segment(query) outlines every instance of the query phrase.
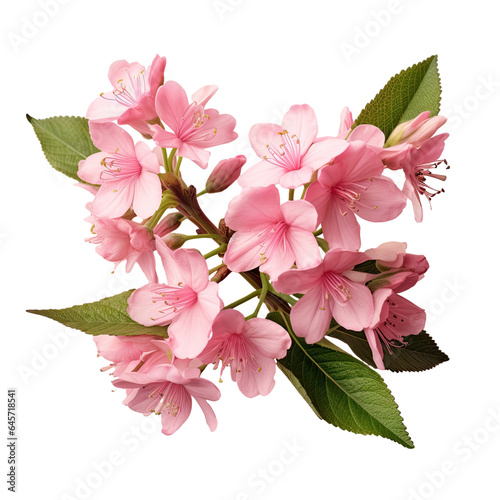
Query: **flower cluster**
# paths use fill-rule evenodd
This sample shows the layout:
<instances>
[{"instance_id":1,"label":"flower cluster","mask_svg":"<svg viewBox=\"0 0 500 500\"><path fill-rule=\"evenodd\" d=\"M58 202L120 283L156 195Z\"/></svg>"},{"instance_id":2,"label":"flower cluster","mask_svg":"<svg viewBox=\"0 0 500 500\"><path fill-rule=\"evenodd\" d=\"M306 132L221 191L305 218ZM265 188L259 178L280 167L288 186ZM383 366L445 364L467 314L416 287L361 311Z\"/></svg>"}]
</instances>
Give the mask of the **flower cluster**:
<instances>
[{"instance_id":1,"label":"flower cluster","mask_svg":"<svg viewBox=\"0 0 500 500\"><path fill-rule=\"evenodd\" d=\"M391 221L400 215L410 199L417 222L422 221L422 197L429 199L441 191L427 184L431 180L445 181L445 176L434 172L439 165L447 134L434 135L447 119L424 112L395 128L387 140L383 132L373 124L354 125L349 109L342 110L339 133L319 138L316 114L309 105L293 105L285 115L282 124L256 124L250 130L250 143L260 160L242 172L247 158L239 156L221 161L212 170L203 192L185 184L182 174L210 165L210 148L236 140L235 119L208 106L218 87L204 86L189 98L183 88L174 81L164 82L165 58L157 56L149 67L121 60L112 64L108 75L113 89L94 100L87 111L91 139L99 151L79 163L78 175L95 198L88 205L93 236L89 239L103 258L118 265L125 260L127 273L138 264L149 282L130 295L127 312L133 320L145 327L164 327L165 335L118 336L98 335L96 342L99 354L111 362L114 386L126 390L125 404L135 412L161 414L163 433L170 435L189 417L193 397L200 406L212 431L218 424L209 402L221 398L218 387L200 375L210 363L222 374L227 367L244 396L268 395L273 388L277 360L285 357L295 335L315 344L337 328L362 333L369 345L375 367L385 369L384 358L424 328L426 312L399 294L415 285L429 268L425 257L407 253L405 243L390 242L362 252L359 218L372 222ZM214 225L198 205L198 196L224 191L237 180L243 191L230 202L224 220ZM222 281L231 273L240 273L256 290L224 307L218 291ZM258 316L264 303L271 312L277 310L290 319L290 329ZM203 237L215 242L216 248L204 256L195 248L183 248L186 242ZM254 313L246 317L235 308L252 299L258 300ZM197 234L188 235L176 232L186 220L194 224ZM389 175L396 169L404 173L404 185L398 186ZM124 127L128 124L144 138L136 143ZM207 260L218 255L221 261L210 270ZM183 158L192 161L180 172ZM158 273L156 255L165 273Z\"/></svg>"}]
</instances>

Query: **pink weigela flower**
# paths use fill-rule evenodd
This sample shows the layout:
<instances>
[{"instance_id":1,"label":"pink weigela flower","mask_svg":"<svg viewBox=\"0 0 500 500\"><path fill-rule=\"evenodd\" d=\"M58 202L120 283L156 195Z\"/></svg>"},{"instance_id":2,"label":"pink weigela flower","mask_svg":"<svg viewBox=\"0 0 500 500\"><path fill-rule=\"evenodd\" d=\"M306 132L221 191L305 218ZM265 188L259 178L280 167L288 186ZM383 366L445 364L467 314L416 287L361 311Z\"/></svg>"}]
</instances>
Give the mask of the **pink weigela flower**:
<instances>
[{"instance_id":1,"label":"pink weigela flower","mask_svg":"<svg viewBox=\"0 0 500 500\"><path fill-rule=\"evenodd\" d=\"M306 268L318 265L321 260L318 245L313 232L317 226L317 215L313 206L305 200L288 201L280 205L280 198L278 190L274 185L264 188L250 187L243 190L241 194L231 201L225 219L227 226L236 231L229 243L224 259L225 264L234 272L241 272L260 267L261 272L267 273L274 281L282 272L291 268L295 264L299 268Z\"/></svg>"}]
</instances>

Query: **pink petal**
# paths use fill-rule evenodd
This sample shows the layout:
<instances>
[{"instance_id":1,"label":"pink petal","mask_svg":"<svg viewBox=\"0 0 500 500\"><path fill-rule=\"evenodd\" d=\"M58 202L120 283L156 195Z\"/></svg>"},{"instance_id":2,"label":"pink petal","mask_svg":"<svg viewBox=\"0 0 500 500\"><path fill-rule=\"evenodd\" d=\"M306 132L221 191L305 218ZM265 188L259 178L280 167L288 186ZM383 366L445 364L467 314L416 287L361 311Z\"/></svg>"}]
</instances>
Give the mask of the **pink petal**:
<instances>
[{"instance_id":1,"label":"pink petal","mask_svg":"<svg viewBox=\"0 0 500 500\"><path fill-rule=\"evenodd\" d=\"M279 181L279 183L283 188L288 189L295 189L305 184L309 183L314 172L310 167L303 167L297 170L284 171Z\"/></svg>"},{"instance_id":2,"label":"pink petal","mask_svg":"<svg viewBox=\"0 0 500 500\"><path fill-rule=\"evenodd\" d=\"M250 232L242 232L238 231L232 236L225 254L224 257L224 262L232 272L241 272L253 269L257 267L262 263L261 258L262 247L260 246L261 238L256 233Z\"/></svg>"},{"instance_id":3,"label":"pink petal","mask_svg":"<svg viewBox=\"0 0 500 500\"><path fill-rule=\"evenodd\" d=\"M276 148L278 148L282 141L279 132L282 132L283 128L275 124L257 124L252 126L249 135L250 143L256 154L260 157L269 156L269 152L268 150L269 146Z\"/></svg>"},{"instance_id":4,"label":"pink petal","mask_svg":"<svg viewBox=\"0 0 500 500\"><path fill-rule=\"evenodd\" d=\"M327 138L313 144L311 146L305 155L302 160L302 166L312 168L313 170L317 170L322 167L331 162L347 148L348 144L346 141L333 138Z\"/></svg>"},{"instance_id":5,"label":"pink petal","mask_svg":"<svg viewBox=\"0 0 500 500\"><path fill-rule=\"evenodd\" d=\"M325 271L329 271L336 274L340 274L351 269L358 264L366 261L368 258L365 253L354 251L345 251L337 249L328 251L324 259L324 267Z\"/></svg>"},{"instance_id":6,"label":"pink petal","mask_svg":"<svg viewBox=\"0 0 500 500\"><path fill-rule=\"evenodd\" d=\"M383 177L379 178L373 178L365 191L362 191L360 200L355 201L355 205L356 215L366 220L374 222L380 222L392 220L399 216L405 207L407 200L405 195L398 188L391 179Z\"/></svg>"},{"instance_id":7,"label":"pink petal","mask_svg":"<svg viewBox=\"0 0 500 500\"><path fill-rule=\"evenodd\" d=\"M323 266L322 264L315 268L303 270L291 270L284 273L279 276L278 280L273 283L273 287L278 291L287 294L304 293L317 286L320 284L323 276Z\"/></svg>"},{"instance_id":8,"label":"pink petal","mask_svg":"<svg viewBox=\"0 0 500 500\"><path fill-rule=\"evenodd\" d=\"M316 230L318 224L317 219L317 212L312 204L305 200L287 201L281 205L281 209L285 222L290 226L312 232Z\"/></svg>"},{"instance_id":9,"label":"pink petal","mask_svg":"<svg viewBox=\"0 0 500 500\"><path fill-rule=\"evenodd\" d=\"M310 147L317 135L318 131L318 127L316 115L313 109L307 104L301 105L293 105L288 112L284 115L283 122L283 129L288 131L291 134L297 135L300 141L301 150L306 151Z\"/></svg>"},{"instance_id":10,"label":"pink petal","mask_svg":"<svg viewBox=\"0 0 500 500\"><path fill-rule=\"evenodd\" d=\"M218 85L208 85L201 88L192 95L192 101L200 105L205 106L208 102L218 90Z\"/></svg>"},{"instance_id":11,"label":"pink petal","mask_svg":"<svg viewBox=\"0 0 500 500\"><path fill-rule=\"evenodd\" d=\"M274 224L283 219L282 212L280 206L280 198L278 189L274 186L264 187L249 187L244 189L239 196L235 197L229 204L225 219L227 226L236 231L251 231L260 226Z\"/></svg>"},{"instance_id":12,"label":"pink petal","mask_svg":"<svg viewBox=\"0 0 500 500\"><path fill-rule=\"evenodd\" d=\"M369 289L364 285L352 282L350 282L349 289L350 299L345 302L340 304L334 300L329 300L332 315L337 322L345 328L356 331L360 331L369 326L373 318L373 304L372 295Z\"/></svg>"},{"instance_id":13,"label":"pink petal","mask_svg":"<svg viewBox=\"0 0 500 500\"><path fill-rule=\"evenodd\" d=\"M292 227L287 232L287 242L290 246L295 258L295 262L298 269L306 269L318 266L321 262L321 256L316 238L312 233Z\"/></svg>"},{"instance_id":14,"label":"pink petal","mask_svg":"<svg viewBox=\"0 0 500 500\"><path fill-rule=\"evenodd\" d=\"M137 260L138 264L146 276L146 277L150 283L158 283L158 277L156 271L156 262L154 257L154 253L152 252L143 252Z\"/></svg>"},{"instance_id":15,"label":"pink petal","mask_svg":"<svg viewBox=\"0 0 500 500\"><path fill-rule=\"evenodd\" d=\"M107 152L99 152L91 155L84 160L81 160L78 165L78 177L84 181L93 184L100 185L102 182L101 176L102 172L106 167L101 164L102 160L107 156Z\"/></svg>"},{"instance_id":16,"label":"pink petal","mask_svg":"<svg viewBox=\"0 0 500 500\"><path fill-rule=\"evenodd\" d=\"M353 124L353 119L352 114L347 106L342 109L341 115L338 136L345 139Z\"/></svg>"},{"instance_id":17,"label":"pink petal","mask_svg":"<svg viewBox=\"0 0 500 500\"><path fill-rule=\"evenodd\" d=\"M247 170L239 177L238 182L242 187L260 186L265 187L279 183L284 171L281 167L272 164L266 160L262 160Z\"/></svg>"},{"instance_id":18,"label":"pink petal","mask_svg":"<svg viewBox=\"0 0 500 500\"><path fill-rule=\"evenodd\" d=\"M101 123L90 121L89 124L90 135L95 146L103 152L114 153L118 150L120 154L135 157L135 151L134 142L131 136L121 127L113 123Z\"/></svg>"},{"instance_id":19,"label":"pink petal","mask_svg":"<svg viewBox=\"0 0 500 500\"><path fill-rule=\"evenodd\" d=\"M168 81L158 90L156 98L156 110L159 116L166 125L171 128L172 131L177 132L181 124L181 120L188 108L189 104L186 93L182 87L176 82L172 81Z\"/></svg>"},{"instance_id":20,"label":"pink petal","mask_svg":"<svg viewBox=\"0 0 500 500\"><path fill-rule=\"evenodd\" d=\"M321 223L324 233L325 238L328 242L331 249L357 250L361 247L360 231L360 227L352 210L343 202L333 198L330 202Z\"/></svg>"},{"instance_id":21,"label":"pink petal","mask_svg":"<svg viewBox=\"0 0 500 500\"><path fill-rule=\"evenodd\" d=\"M215 413L212 408L205 399L194 397L197 402L202 410L205 417L206 422L209 427L210 431L214 432L217 428L218 422Z\"/></svg>"},{"instance_id":22,"label":"pink petal","mask_svg":"<svg viewBox=\"0 0 500 500\"><path fill-rule=\"evenodd\" d=\"M241 334L248 324L245 320L243 314L238 311L234 309L229 309L225 310L222 310L215 319L213 323L212 328L214 335L219 334L228 333L232 334L234 333Z\"/></svg>"},{"instance_id":23,"label":"pink petal","mask_svg":"<svg viewBox=\"0 0 500 500\"><path fill-rule=\"evenodd\" d=\"M383 350L378 334L374 332L374 330L370 328L365 329L365 334L372 352L372 356L377 368L381 370L385 370L385 366L383 362Z\"/></svg>"},{"instance_id":24,"label":"pink petal","mask_svg":"<svg viewBox=\"0 0 500 500\"><path fill-rule=\"evenodd\" d=\"M307 292L292 308L291 315L291 320L294 332L300 337L304 337L307 343L311 344L319 341L324 337L329 327L332 317L331 313L328 307L321 306L326 302L323 294L323 290L320 285Z\"/></svg>"},{"instance_id":25,"label":"pink petal","mask_svg":"<svg viewBox=\"0 0 500 500\"><path fill-rule=\"evenodd\" d=\"M216 109L205 109L204 113L209 116L209 119L204 126L199 128L199 135L194 135L189 141L190 144L199 148L206 148L224 144L231 142L237 138L238 134L234 130L236 124L236 120L232 115L226 114L220 114ZM206 139L206 135L211 130L215 131L215 135L208 140Z\"/></svg>"},{"instance_id":26,"label":"pink petal","mask_svg":"<svg viewBox=\"0 0 500 500\"><path fill-rule=\"evenodd\" d=\"M252 344L253 348L258 350L264 357L281 359L285 356L287 351L291 345L291 340L287 331L279 325L266 319L260 318L251 318L244 323L244 336Z\"/></svg>"},{"instance_id":27,"label":"pink petal","mask_svg":"<svg viewBox=\"0 0 500 500\"><path fill-rule=\"evenodd\" d=\"M172 132L166 131L158 125L153 125L151 129L153 133L153 138L157 145L166 148L172 147L173 148L179 148L182 144L179 138L174 134Z\"/></svg>"},{"instance_id":28,"label":"pink petal","mask_svg":"<svg viewBox=\"0 0 500 500\"><path fill-rule=\"evenodd\" d=\"M192 405L192 399L191 397L184 387L179 387L177 397L178 411L175 417L173 412L169 408L164 408L161 413L162 433L169 435L174 434L185 422L191 413Z\"/></svg>"},{"instance_id":29,"label":"pink petal","mask_svg":"<svg viewBox=\"0 0 500 500\"><path fill-rule=\"evenodd\" d=\"M159 295L163 285L154 283L150 283L134 291L128 300L128 305L127 312L133 320L145 326L151 326L158 325L165 326L169 324L171 320L165 320L164 315L159 312L165 308L163 302L159 301L154 302L155 298Z\"/></svg>"},{"instance_id":30,"label":"pink petal","mask_svg":"<svg viewBox=\"0 0 500 500\"><path fill-rule=\"evenodd\" d=\"M113 218L120 217L131 207L134 195L134 184L128 181L108 181L99 188L92 205L92 209L94 214L100 217L109 217Z\"/></svg>"},{"instance_id":31,"label":"pink petal","mask_svg":"<svg viewBox=\"0 0 500 500\"><path fill-rule=\"evenodd\" d=\"M211 153L203 149L184 142L180 144L177 154L178 155L189 159L195 163L203 169L207 168L209 160Z\"/></svg>"},{"instance_id":32,"label":"pink petal","mask_svg":"<svg viewBox=\"0 0 500 500\"><path fill-rule=\"evenodd\" d=\"M161 182L157 174L146 171L143 171L138 179L134 183L134 195L133 206L134 210L138 216L144 219L152 216L159 207L161 201L162 193Z\"/></svg>"},{"instance_id":33,"label":"pink petal","mask_svg":"<svg viewBox=\"0 0 500 500\"><path fill-rule=\"evenodd\" d=\"M158 88L163 84L164 78L164 73L166 65L166 58L156 55L149 69L149 81L150 91L153 96L156 95Z\"/></svg>"},{"instance_id":34,"label":"pink petal","mask_svg":"<svg viewBox=\"0 0 500 500\"><path fill-rule=\"evenodd\" d=\"M347 140L350 142L358 140L363 142L369 145L382 148L385 142L385 135L379 128L372 125L364 124L358 126L352 131Z\"/></svg>"}]
</instances>

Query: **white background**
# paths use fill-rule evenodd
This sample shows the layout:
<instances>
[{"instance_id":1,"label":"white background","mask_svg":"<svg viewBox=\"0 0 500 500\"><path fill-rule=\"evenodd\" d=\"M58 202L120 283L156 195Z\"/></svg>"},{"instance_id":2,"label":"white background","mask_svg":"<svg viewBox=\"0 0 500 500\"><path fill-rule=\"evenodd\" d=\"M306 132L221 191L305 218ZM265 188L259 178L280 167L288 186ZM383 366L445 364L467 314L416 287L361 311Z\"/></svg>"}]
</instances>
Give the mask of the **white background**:
<instances>
[{"instance_id":1,"label":"white background","mask_svg":"<svg viewBox=\"0 0 500 500\"><path fill-rule=\"evenodd\" d=\"M2 19L1 195L0 250L1 259L2 357L5 385L18 389L18 499L203 498L209 500L340 498L391 500L497 498L500 428L498 296L497 187L500 180L497 149L500 83L498 18L493 1L460 2L424 0L329 2L316 0L124 1L70 0L57 3L57 12L44 19L39 1L27 0L5 4ZM252 123L278 121L291 104L308 103L317 111L321 135L335 135L342 106L349 105L355 116L394 73L437 52L443 87L442 111L451 119L444 129L451 133L445 155L452 167L443 193L435 199L432 212L426 206L423 224L415 224L410 206L394 223L362 225L364 249L389 240L407 241L412 253L424 253L432 265L426 277L407 297L429 310L428 330L452 360L426 373L383 374L398 403L416 447L410 451L386 439L349 434L318 420L281 373L271 395L250 400L239 394L228 378L222 383L223 398L214 405L220 428L210 434L197 408L177 435L165 437L155 416L147 419L120 404L124 394L111 392L110 376L98 370L106 361L97 358L92 338L24 312L27 308L59 308L96 299L144 284L142 273L110 275L113 265L101 259L84 240L90 227L83 220L89 195L49 167L24 113L40 118L58 115L84 115L92 98L109 88L106 73L111 62L123 58L148 65L156 53L167 56L167 78L179 81L191 93L202 85L216 83L221 87L212 104L238 118L239 140L212 153L215 160L244 152L254 162L246 137ZM236 276L224 283L224 299L230 302L247 291ZM203 205L215 218L223 216L228 197L210 198ZM203 187L205 173L186 161L183 167L187 179ZM26 22L46 24L27 34ZM346 57L347 43L356 51ZM102 462L115 461L112 470Z\"/></svg>"}]
</instances>

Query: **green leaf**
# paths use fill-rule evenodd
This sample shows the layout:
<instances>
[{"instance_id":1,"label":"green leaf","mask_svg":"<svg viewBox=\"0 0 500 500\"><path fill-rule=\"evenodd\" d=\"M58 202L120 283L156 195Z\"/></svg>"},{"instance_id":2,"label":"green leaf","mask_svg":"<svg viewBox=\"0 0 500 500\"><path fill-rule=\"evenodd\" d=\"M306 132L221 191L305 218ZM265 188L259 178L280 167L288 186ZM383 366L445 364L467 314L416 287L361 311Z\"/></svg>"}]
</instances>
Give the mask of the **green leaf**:
<instances>
[{"instance_id":1,"label":"green leaf","mask_svg":"<svg viewBox=\"0 0 500 500\"><path fill-rule=\"evenodd\" d=\"M99 151L92 142L89 131L88 120L82 117L69 116L59 117L54 117L43 119L36 119L26 114L28 120L32 126L40 142L46 158L53 168L72 178L81 182L77 174L79 161L85 159L89 156Z\"/></svg>"},{"instance_id":2,"label":"green leaf","mask_svg":"<svg viewBox=\"0 0 500 500\"><path fill-rule=\"evenodd\" d=\"M415 372L428 370L444 362L449 360L448 356L442 352L429 334L424 330L417 335L411 335L404 338L405 345L391 348L392 355L388 350L384 343L381 343L384 351L383 361L386 369L396 372L409 371ZM346 343L359 358L370 365L375 367L372 355L371 349L363 332L357 332L346 330L340 327L328 334Z\"/></svg>"},{"instance_id":3,"label":"green leaf","mask_svg":"<svg viewBox=\"0 0 500 500\"><path fill-rule=\"evenodd\" d=\"M58 310L54 309L42 310L28 310L27 312L47 317L71 328L77 329L91 335L117 335L122 336L153 335L163 337L168 337L167 328L160 326L146 327L132 320L126 311L128 305L127 300L134 290L130 290L114 296L103 299L97 302L80 305Z\"/></svg>"},{"instance_id":4,"label":"green leaf","mask_svg":"<svg viewBox=\"0 0 500 500\"><path fill-rule=\"evenodd\" d=\"M437 56L433 56L403 71L391 78L386 85L364 109L353 124L353 128L362 124L371 124L381 129L387 139L397 125L412 119L424 111L430 111L432 117L437 115L440 109L441 93L441 88L437 62Z\"/></svg>"},{"instance_id":5,"label":"green leaf","mask_svg":"<svg viewBox=\"0 0 500 500\"><path fill-rule=\"evenodd\" d=\"M280 313L273 312L266 317L286 328L290 333L292 340L292 346L285 357L277 362L279 366L292 373L295 380L295 386L318 415L328 423L359 434L374 434L390 439L408 448L414 447L404 425L397 406L392 395L379 374L358 360L327 341L310 345L295 335Z\"/></svg>"}]
</instances>

